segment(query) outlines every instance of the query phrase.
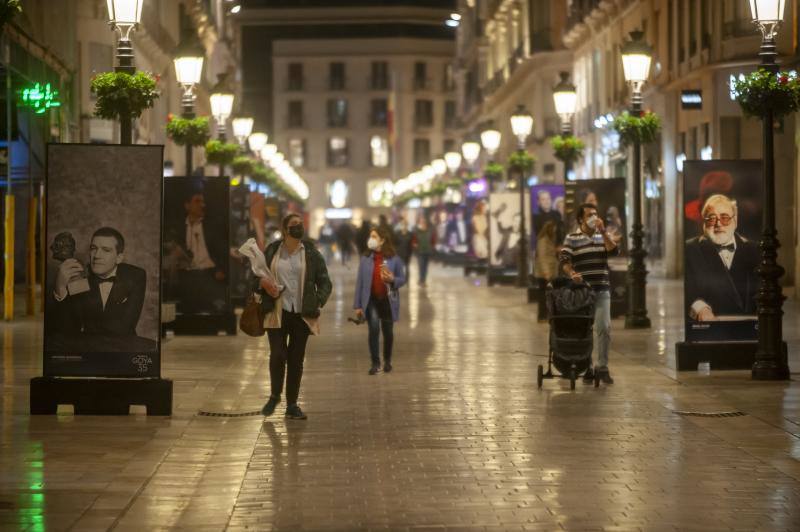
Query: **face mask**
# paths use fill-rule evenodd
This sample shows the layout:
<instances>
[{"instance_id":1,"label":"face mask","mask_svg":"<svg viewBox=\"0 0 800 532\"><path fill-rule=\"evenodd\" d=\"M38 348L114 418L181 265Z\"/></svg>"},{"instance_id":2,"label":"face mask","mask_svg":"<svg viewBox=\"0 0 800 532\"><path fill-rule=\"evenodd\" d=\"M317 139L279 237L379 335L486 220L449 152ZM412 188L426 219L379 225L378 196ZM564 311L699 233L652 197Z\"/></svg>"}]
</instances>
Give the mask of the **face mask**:
<instances>
[{"instance_id":1,"label":"face mask","mask_svg":"<svg viewBox=\"0 0 800 532\"><path fill-rule=\"evenodd\" d=\"M598 217L595 215L591 215L586 222L588 227L591 229L595 229L596 225L597 225Z\"/></svg>"},{"instance_id":2,"label":"face mask","mask_svg":"<svg viewBox=\"0 0 800 532\"><path fill-rule=\"evenodd\" d=\"M380 245L377 239L375 238L369 238L367 245L369 249L375 251L379 249Z\"/></svg>"},{"instance_id":3,"label":"face mask","mask_svg":"<svg viewBox=\"0 0 800 532\"><path fill-rule=\"evenodd\" d=\"M290 237L300 240L304 235L304 228L302 224L297 224L299 225L292 226L288 228L288 233Z\"/></svg>"}]
</instances>

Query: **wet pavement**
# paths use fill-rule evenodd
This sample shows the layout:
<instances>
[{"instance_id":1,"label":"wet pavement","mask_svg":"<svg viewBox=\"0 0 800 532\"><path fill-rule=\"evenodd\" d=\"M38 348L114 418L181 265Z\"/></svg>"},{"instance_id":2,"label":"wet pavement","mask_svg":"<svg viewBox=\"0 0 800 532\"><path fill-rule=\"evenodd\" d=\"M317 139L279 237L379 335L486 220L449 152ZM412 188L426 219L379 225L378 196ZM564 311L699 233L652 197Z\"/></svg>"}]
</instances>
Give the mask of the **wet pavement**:
<instances>
[{"instance_id":1,"label":"wet pavement","mask_svg":"<svg viewBox=\"0 0 800 532\"><path fill-rule=\"evenodd\" d=\"M355 269L333 268L334 296L323 313L322 336L310 339L300 400L308 421L284 420L282 403L274 416L208 417L198 411L244 413L260 409L269 392L265 340L244 337L177 337L164 344L162 375L175 381L174 416L148 419L140 409L121 417L28 416L28 379L41 374L40 321L28 318L0 326L3 338L0 468L0 530L377 530L799 530L800 522L800 387L794 382L752 382L748 372L675 373L673 344L682 337L681 283L650 278L651 331L623 331L621 319L613 322L611 368L617 383L597 389L581 383L571 392L567 380L552 380L537 390L536 368L547 356L547 325L533 322L535 307L526 304L523 292L511 287L487 287L481 278L464 278L459 270L435 267L426 289L412 285L402 291L403 316L395 331L394 373L370 376L365 326L348 323ZM789 301L785 324L793 368L800 368L799 312ZM676 411L705 413L740 412L745 415L718 417L679 416Z\"/></svg>"}]
</instances>

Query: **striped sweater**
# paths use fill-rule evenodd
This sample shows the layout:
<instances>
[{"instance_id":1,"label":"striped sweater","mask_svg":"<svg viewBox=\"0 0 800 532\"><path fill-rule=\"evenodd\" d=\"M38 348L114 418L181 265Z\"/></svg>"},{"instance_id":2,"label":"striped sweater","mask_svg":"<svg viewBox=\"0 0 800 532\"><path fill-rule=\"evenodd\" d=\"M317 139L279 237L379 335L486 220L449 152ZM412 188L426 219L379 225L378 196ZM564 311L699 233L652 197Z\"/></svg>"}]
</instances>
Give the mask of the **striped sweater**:
<instances>
[{"instance_id":1,"label":"striped sweater","mask_svg":"<svg viewBox=\"0 0 800 532\"><path fill-rule=\"evenodd\" d=\"M596 291L610 291L610 283L608 261L609 254L616 254L616 249L611 252L607 251L604 244L600 239L596 243L591 236L579 231L567 235L560 253L560 261L562 266L569 262L575 271L580 274L587 283Z\"/></svg>"}]
</instances>

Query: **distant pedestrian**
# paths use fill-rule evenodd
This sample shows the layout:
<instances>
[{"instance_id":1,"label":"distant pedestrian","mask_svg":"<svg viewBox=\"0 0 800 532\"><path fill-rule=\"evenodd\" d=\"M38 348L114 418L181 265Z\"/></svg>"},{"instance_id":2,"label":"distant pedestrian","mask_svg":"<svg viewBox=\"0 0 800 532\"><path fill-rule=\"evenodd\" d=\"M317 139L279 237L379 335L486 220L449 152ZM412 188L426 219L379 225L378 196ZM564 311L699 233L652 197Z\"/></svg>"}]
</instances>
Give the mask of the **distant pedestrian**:
<instances>
[{"instance_id":1,"label":"distant pedestrian","mask_svg":"<svg viewBox=\"0 0 800 532\"><path fill-rule=\"evenodd\" d=\"M406 282L406 272L401 258L396 254L389 231L378 228L371 231L368 241L368 250L361 259L357 276L354 301L354 309L359 320L366 316L368 324L368 341L372 364L368 374L375 375L380 371L380 360L379 343L381 331L383 336L384 373L392 372L393 323L399 320L400 307L399 290Z\"/></svg>"},{"instance_id":2,"label":"distant pedestrian","mask_svg":"<svg viewBox=\"0 0 800 532\"><path fill-rule=\"evenodd\" d=\"M394 235L394 242L397 253L403 261L407 269L408 269L412 253L412 234L409 230L408 223L403 219L398 226L397 230Z\"/></svg>"},{"instance_id":3,"label":"distant pedestrian","mask_svg":"<svg viewBox=\"0 0 800 532\"><path fill-rule=\"evenodd\" d=\"M355 244L358 251L359 255L362 255L368 251L367 245L367 241L369 237L372 226L368 220L364 219L361 226L358 230L355 237Z\"/></svg>"},{"instance_id":4,"label":"distant pedestrian","mask_svg":"<svg viewBox=\"0 0 800 532\"><path fill-rule=\"evenodd\" d=\"M277 284L266 278L261 279L259 283L263 309L268 312L265 321L270 349L269 367L271 384L271 394L261 413L265 416L271 415L279 402L286 375L286 393L287 405L285 417L291 419L307 419L305 415L297 404L303 368L307 339L310 334L318 335L320 310L326 303L332 291L332 286L324 259L311 240L306 239L301 217L297 214L288 214L282 221L283 238L269 245L265 252L266 263L276 280ZM271 309L268 305L274 302Z\"/></svg>"},{"instance_id":5,"label":"distant pedestrian","mask_svg":"<svg viewBox=\"0 0 800 532\"><path fill-rule=\"evenodd\" d=\"M349 262L351 254L352 254L353 242L355 231L352 225L347 221L343 221L336 231L336 236L337 246L339 249L341 262L344 266Z\"/></svg>"},{"instance_id":6,"label":"distant pedestrian","mask_svg":"<svg viewBox=\"0 0 800 532\"><path fill-rule=\"evenodd\" d=\"M606 232L603 221L598 215L596 205L588 203L580 204L576 214L576 220L579 225L578 231L568 234L561 251L560 260L564 272L574 281L588 283L596 293L594 327L597 338L597 353L595 369L602 381L607 384L613 383L608 366L608 356L610 345L610 329L611 325L610 304L610 276L608 262L609 254L617 252L618 242ZM595 378L591 365L584 375L584 381L591 381Z\"/></svg>"},{"instance_id":7,"label":"distant pedestrian","mask_svg":"<svg viewBox=\"0 0 800 532\"><path fill-rule=\"evenodd\" d=\"M417 256L419 271L419 277L418 284L426 287L426 283L430 258L433 252L435 239L433 233L429 227L426 218L421 217L413 233L412 243L413 251Z\"/></svg>"}]
</instances>

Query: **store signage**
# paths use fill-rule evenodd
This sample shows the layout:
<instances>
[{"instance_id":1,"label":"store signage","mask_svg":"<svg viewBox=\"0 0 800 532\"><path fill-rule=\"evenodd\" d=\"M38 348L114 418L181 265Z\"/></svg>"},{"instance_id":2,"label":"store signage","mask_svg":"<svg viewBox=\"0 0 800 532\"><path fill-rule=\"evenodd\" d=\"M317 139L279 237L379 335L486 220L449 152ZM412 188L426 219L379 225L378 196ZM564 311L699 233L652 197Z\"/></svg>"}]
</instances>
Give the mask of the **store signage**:
<instances>
[{"instance_id":1,"label":"store signage","mask_svg":"<svg viewBox=\"0 0 800 532\"><path fill-rule=\"evenodd\" d=\"M682 90L681 93L681 103L682 109L687 110L691 110L702 109L702 90Z\"/></svg>"},{"instance_id":2,"label":"store signage","mask_svg":"<svg viewBox=\"0 0 800 532\"><path fill-rule=\"evenodd\" d=\"M37 83L30 87L25 88L20 91L20 106L33 108L36 114L43 114L47 109L61 106L58 96L60 91L51 88L51 83L43 84Z\"/></svg>"}]
</instances>

